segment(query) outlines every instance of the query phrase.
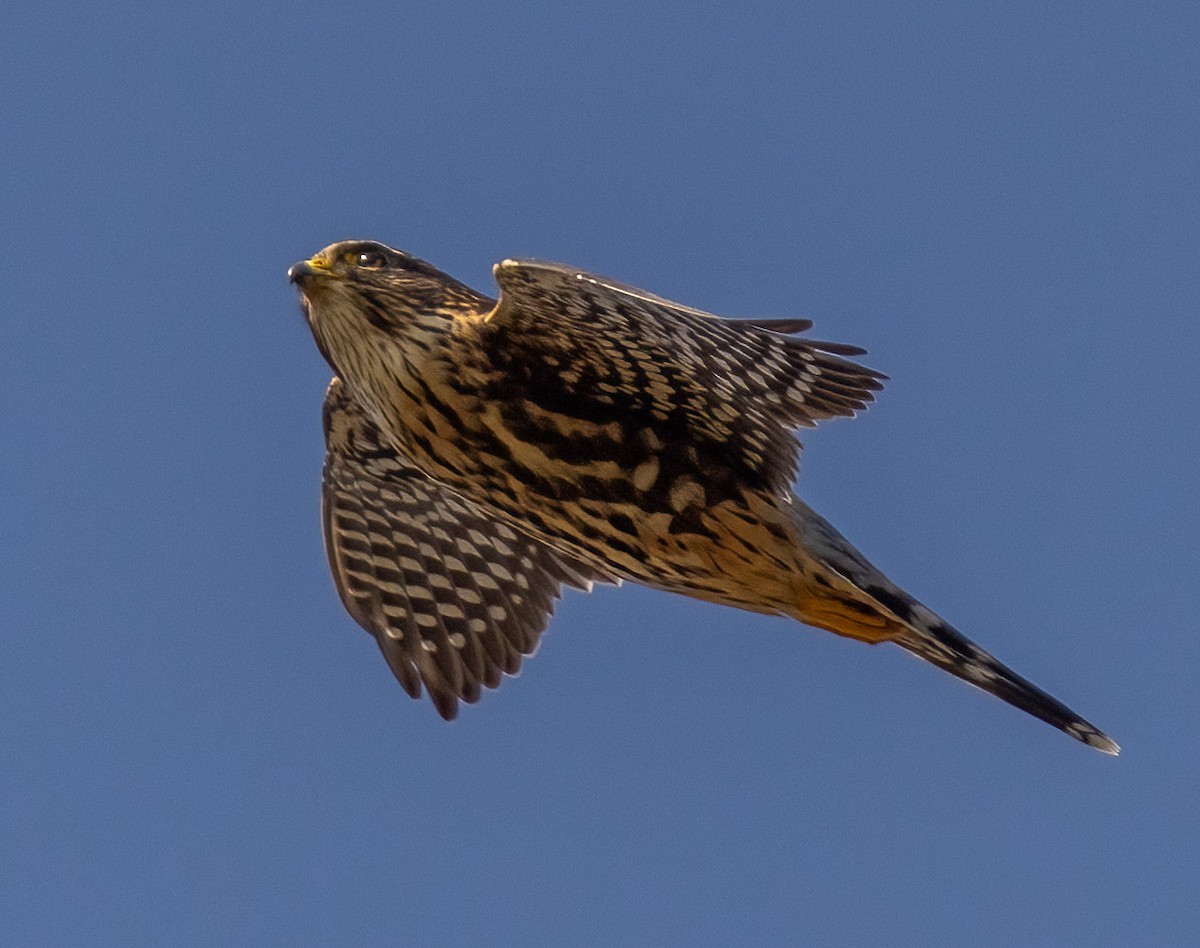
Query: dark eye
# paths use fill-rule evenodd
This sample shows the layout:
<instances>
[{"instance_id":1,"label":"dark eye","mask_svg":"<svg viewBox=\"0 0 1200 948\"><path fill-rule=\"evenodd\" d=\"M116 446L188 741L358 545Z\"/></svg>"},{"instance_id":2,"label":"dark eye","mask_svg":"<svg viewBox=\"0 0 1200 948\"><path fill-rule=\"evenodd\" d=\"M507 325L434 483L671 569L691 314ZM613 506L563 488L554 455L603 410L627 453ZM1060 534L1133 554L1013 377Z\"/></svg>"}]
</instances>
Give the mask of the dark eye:
<instances>
[{"instance_id":1,"label":"dark eye","mask_svg":"<svg viewBox=\"0 0 1200 948\"><path fill-rule=\"evenodd\" d=\"M387 261L384 255L378 251L365 251L354 255L354 261L355 265L361 268L378 269L384 267Z\"/></svg>"}]
</instances>

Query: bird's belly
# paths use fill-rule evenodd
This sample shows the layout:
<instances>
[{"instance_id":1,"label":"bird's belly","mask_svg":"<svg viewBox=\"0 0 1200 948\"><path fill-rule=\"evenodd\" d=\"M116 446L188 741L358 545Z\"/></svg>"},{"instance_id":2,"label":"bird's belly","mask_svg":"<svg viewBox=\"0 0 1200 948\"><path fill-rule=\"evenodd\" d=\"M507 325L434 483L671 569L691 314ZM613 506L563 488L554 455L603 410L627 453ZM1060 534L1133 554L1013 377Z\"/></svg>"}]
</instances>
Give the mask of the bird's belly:
<instances>
[{"instance_id":1,"label":"bird's belly","mask_svg":"<svg viewBox=\"0 0 1200 948\"><path fill-rule=\"evenodd\" d=\"M598 563L632 581L762 613L787 611L795 603L804 566L789 499L732 487L727 476L710 482L701 466L680 470L652 451L624 452L616 444L620 429L579 425L570 451L563 451L563 441L529 437L485 408L451 420L418 408L405 416L407 451L424 471L450 489L513 526L581 560ZM591 450L581 450L581 439L591 439Z\"/></svg>"}]
</instances>

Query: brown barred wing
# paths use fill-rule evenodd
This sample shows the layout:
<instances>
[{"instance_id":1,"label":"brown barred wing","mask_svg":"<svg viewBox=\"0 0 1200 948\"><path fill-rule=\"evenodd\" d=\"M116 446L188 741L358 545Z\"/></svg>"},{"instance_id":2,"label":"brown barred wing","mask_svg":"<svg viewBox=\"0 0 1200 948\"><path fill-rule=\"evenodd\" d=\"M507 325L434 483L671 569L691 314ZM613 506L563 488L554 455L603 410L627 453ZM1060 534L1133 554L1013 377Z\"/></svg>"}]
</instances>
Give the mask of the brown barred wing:
<instances>
[{"instance_id":1,"label":"brown barred wing","mask_svg":"<svg viewBox=\"0 0 1200 948\"><path fill-rule=\"evenodd\" d=\"M504 674L516 674L523 656L534 654L563 583L589 591L593 581L615 581L492 519L427 477L387 444L339 379L334 379L325 398L324 419L327 449L323 481L323 523L330 566L341 600L352 617L374 636L393 673L410 696L420 698L422 682L443 719L455 718L458 701L478 701L482 687L495 688Z\"/></svg>"},{"instance_id":2,"label":"brown barred wing","mask_svg":"<svg viewBox=\"0 0 1200 948\"><path fill-rule=\"evenodd\" d=\"M695 443L713 445L724 455L738 459L773 490L785 490L796 474L798 449L792 431L837 416L851 417L868 406L887 377L846 358L865 352L855 346L796 337L812 324L806 319L725 319L579 269L537 260L504 260L493 269L503 295L486 321L511 351L526 351L530 374L542 363L570 367L553 378L545 372L530 385L534 398L548 403L562 385L579 378L563 400L576 415L601 414L609 404L629 417L640 416L681 423L676 427Z\"/></svg>"}]
</instances>

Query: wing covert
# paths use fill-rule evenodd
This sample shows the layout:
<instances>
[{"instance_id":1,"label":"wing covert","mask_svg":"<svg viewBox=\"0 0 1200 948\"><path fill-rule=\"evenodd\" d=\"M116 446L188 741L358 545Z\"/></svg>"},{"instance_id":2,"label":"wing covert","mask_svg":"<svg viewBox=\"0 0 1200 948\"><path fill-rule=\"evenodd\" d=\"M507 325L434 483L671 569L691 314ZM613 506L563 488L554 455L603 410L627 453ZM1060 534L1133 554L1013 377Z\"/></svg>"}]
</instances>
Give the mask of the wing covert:
<instances>
[{"instance_id":1,"label":"wing covert","mask_svg":"<svg viewBox=\"0 0 1200 948\"><path fill-rule=\"evenodd\" d=\"M736 453L745 467L775 488L786 489L796 474L798 447L791 430L837 416L849 417L866 408L887 377L842 357L864 353L859 347L795 337L812 325L805 319L727 319L670 301L639 289L563 265L531 260L505 260L493 269L502 297L486 321L495 331L505 333L505 346L516 349L524 336L532 359L552 359L571 368L559 377L586 380L569 392L570 400L617 404L623 409L643 412L658 420L676 418L687 435Z\"/></svg>"}]
</instances>

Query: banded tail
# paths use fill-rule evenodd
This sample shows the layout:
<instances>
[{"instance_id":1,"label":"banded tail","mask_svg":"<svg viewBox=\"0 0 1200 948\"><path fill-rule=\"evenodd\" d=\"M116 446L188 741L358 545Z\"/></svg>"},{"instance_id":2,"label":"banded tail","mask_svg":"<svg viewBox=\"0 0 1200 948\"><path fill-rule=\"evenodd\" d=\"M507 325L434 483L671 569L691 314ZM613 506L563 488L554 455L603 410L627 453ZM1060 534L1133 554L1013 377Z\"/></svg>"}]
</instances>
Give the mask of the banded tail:
<instances>
[{"instance_id":1,"label":"banded tail","mask_svg":"<svg viewBox=\"0 0 1200 948\"><path fill-rule=\"evenodd\" d=\"M815 570L796 617L807 624L872 643L891 641L923 659L1046 722L1091 747L1115 757L1121 748L1100 730L1059 701L994 658L888 580L824 519L796 500L796 506L805 549L815 561Z\"/></svg>"}]
</instances>

